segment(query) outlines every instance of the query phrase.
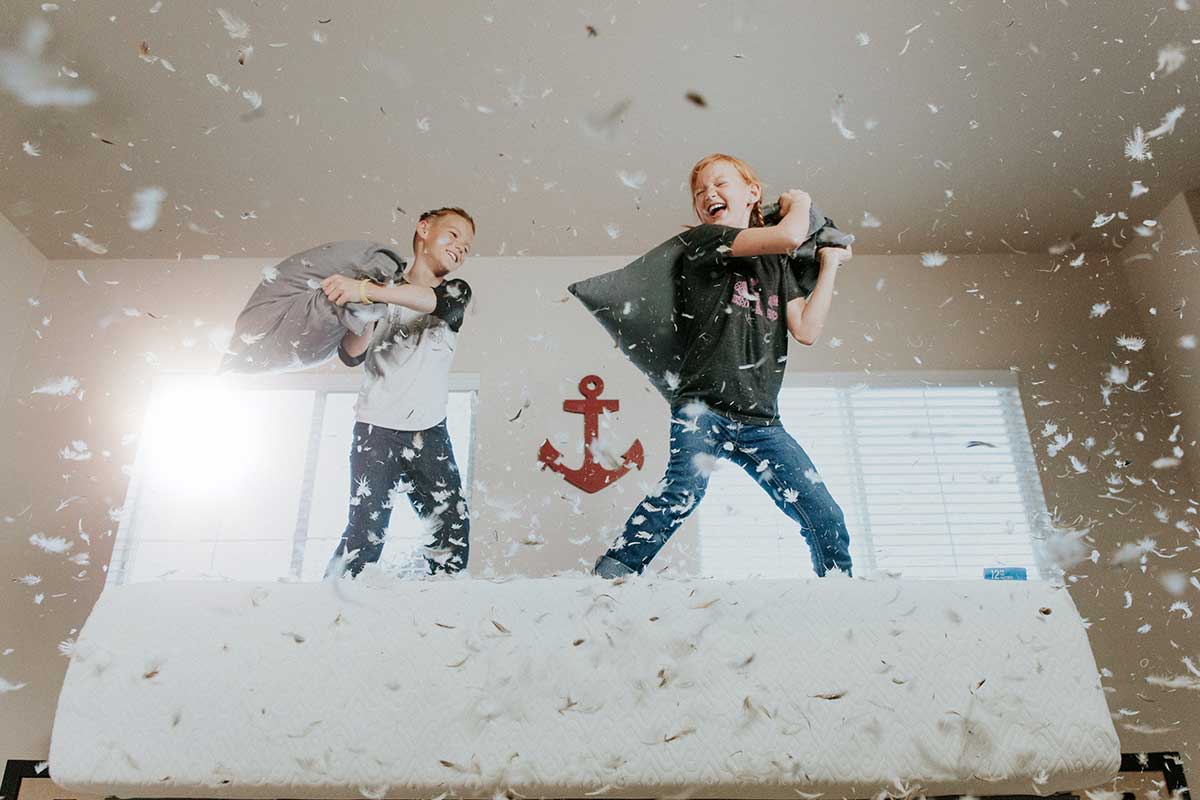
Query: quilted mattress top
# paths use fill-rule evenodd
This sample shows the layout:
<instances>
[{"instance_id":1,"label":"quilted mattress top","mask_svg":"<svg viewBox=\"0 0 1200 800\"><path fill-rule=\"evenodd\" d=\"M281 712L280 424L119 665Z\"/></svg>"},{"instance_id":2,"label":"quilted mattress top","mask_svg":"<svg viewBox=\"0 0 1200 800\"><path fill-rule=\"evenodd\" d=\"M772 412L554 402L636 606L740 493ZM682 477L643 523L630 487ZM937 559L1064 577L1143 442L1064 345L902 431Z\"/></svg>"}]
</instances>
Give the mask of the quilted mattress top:
<instances>
[{"instance_id":1,"label":"quilted mattress top","mask_svg":"<svg viewBox=\"0 0 1200 800\"><path fill-rule=\"evenodd\" d=\"M128 797L356 798L513 795L528 797L866 797L889 794L1045 794L1099 785L1118 771L1119 747L1081 619L1066 590L1038 582L922 582L891 579L603 581L594 577L496 580L465 579L319 583L145 583L105 590L79 637L59 700L49 761L53 780L74 791Z\"/></svg>"}]
</instances>

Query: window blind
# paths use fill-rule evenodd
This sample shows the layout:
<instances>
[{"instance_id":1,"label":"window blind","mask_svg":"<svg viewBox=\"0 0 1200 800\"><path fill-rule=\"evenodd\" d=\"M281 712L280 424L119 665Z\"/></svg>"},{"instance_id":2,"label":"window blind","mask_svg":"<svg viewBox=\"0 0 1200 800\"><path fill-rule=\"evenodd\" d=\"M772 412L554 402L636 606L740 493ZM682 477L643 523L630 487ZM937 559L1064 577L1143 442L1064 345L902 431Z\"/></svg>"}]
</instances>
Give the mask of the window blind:
<instances>
[{"instance_id":1,"label":"window blind","mask_svg":"<svg viewBox=\"0 0 1200 800\"><path fill-rule=\"evenodd\" d=\"M845 513L857 573L879 568L915 578L982 578L987 567L1025 567L1030 578L1049 577L1036 546L1046 511L1016 381L1008 373L932 376L923 374L865 377L857 372L853 377L834 375L810 377L804 385L786 385L779 397L782 421L813 461L823 481ZM698 508L702 573L723 578L813 576L809 551L798 526L778 510L761 487L734 464L722 459L713 474L705 501Z\"/></svg>"}]
</instances>

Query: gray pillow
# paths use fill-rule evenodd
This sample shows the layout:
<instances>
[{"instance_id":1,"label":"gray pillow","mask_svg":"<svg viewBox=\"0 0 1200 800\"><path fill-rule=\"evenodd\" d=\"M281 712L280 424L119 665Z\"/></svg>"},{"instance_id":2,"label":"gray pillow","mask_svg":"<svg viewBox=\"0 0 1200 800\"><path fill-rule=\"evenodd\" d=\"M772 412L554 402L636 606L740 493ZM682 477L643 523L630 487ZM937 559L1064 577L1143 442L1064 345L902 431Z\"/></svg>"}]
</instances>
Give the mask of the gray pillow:
<instances>
[{"instance_id":1,"label":"gray pillow","mask_svg":"<svg viewBox=\"0 0 1200 800\"><path fill-rule=\"evenodd\" d=\"M819 248L826 247L848 248L856 241L854 235L842 231L836 227L832 220L819 211L815 205L810 205L809 236L802 245L789 255L792 267L804 296L807 297L814 290L819 274L819 264L816 253ZM765 225L776 225L781 219L778 203L773 203L761 208Z\"/></svg>"},{"instance_id":2,"label":"gray pillow","mask_svg":"<svg viewBox=\"0 0 1200 800\"><path fill-rule=\"evenodd\" d=\"M568 289L607 331L624 354L650 381L670 404L673 400L672 374L678 376L688 344L678 331L676 317L676 281L685 279L689 263L689 233L684 233L673 237L622 268L571 284ZM816 254L817 247L850 245L854 237L838 230L830 220L814 207L810 211L809 239L788 257L805 297L813 291L819 269ZM778 223L778 206L768 206L763 209L766 224Z\"/></svg>"},{"instance_id":3,"label":"gray pillow","mask_svg":"<svg viewBox=\"0 0 1200 800\"><path fill-rule=\"evenodd\" d=\"M354 240L328 243L292 256L267 271L238 317L229 349L220 366L220 372L265 373L300 370L321 364L335 356L341 340L347 331L361 335L373 322L383 318L387 311L387 305L350 303L338 308L321 291L321 281L335 273L386 283L402 273L406 262L397 252L375 242Z\"/></svg>"}]
</instances>

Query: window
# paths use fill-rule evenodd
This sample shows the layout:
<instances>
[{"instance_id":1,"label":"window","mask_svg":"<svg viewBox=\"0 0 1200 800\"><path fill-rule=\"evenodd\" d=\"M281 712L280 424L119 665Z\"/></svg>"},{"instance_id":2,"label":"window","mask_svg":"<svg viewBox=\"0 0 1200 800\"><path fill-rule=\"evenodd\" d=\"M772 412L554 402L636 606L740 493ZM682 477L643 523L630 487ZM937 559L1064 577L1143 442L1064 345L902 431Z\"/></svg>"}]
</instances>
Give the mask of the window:
<instances>
[{"instance_id":1,"label":"window","mask_svg":"<svg viewBox=\"0 0 1200 800\"><path fill-rule=\"evenodd\" d=\"M267 580L288 577L319 581L345 526L350 491L349 460L358 378L352 375L315 374L241 378L166 377L155 384L138 449L107 580L115 584L147 580L215 578ZM452 376L447 421L469 502L476 377ZM393 509L382 562L402 571L424 568L413 550L424 541L424 528L406 502Z\"/></svg>"},{"instance_id":2,"label":"window","mask_svg":"<svg viewBox=\"0 0 1200 800\"><path fill-rule=\"evenodd\" d=\"M892 570L910 578L982 578L986 567L1026 568L1029 579L1050 577L1036 545L1047 529L1045 505L1015 377L1009 372L965 372L944 374L917 373L888 375L826 374L800 376L803 382L785 386L780 395L780 414L785 425L806 451L846 516L857 575L873 569ZM766 493L738 467L721 459L699 510L701 573L721 578L813 576L809 550L796 525L776 508Z\"/></svg>"}]
</instances>

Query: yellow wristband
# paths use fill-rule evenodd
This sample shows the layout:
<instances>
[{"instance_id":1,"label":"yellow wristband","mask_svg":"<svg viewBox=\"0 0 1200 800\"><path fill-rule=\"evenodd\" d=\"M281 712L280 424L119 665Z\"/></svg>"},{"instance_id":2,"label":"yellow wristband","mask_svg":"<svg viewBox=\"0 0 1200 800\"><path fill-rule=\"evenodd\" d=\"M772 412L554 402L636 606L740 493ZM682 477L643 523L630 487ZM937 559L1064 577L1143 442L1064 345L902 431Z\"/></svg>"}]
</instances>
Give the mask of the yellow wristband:
<instances>
[{"instance_id":1,"label":"yellow wristband","mask_svg":"<svg viewBox=\"0 0 1200 800\"><path fill-rule=\"evenodd\" d=\"M360 281L360 299L362 304L366 305L371 303L368 297L367 290L367 285L370 280L365 278Z\"/></svg>"}]
</instances>

